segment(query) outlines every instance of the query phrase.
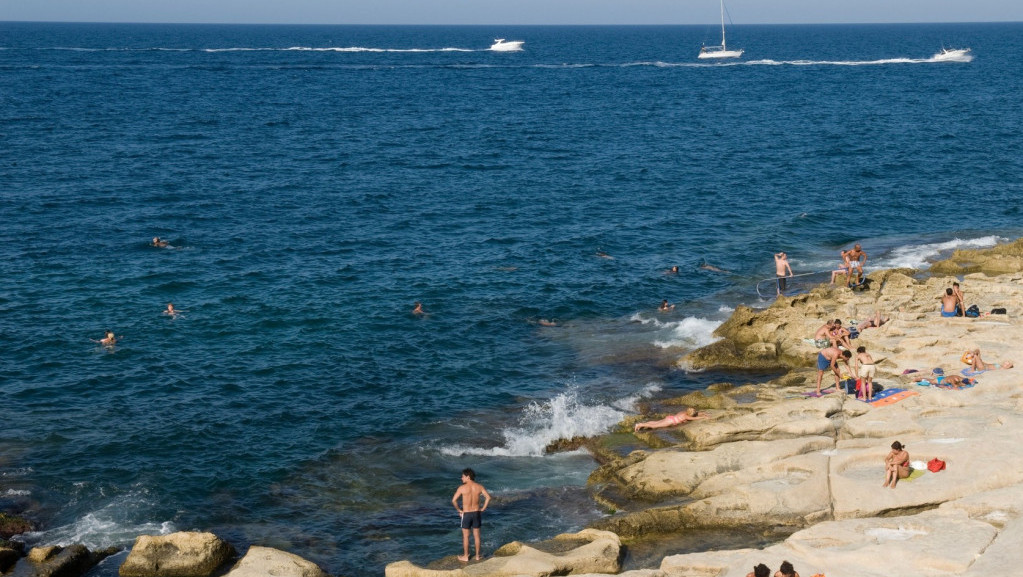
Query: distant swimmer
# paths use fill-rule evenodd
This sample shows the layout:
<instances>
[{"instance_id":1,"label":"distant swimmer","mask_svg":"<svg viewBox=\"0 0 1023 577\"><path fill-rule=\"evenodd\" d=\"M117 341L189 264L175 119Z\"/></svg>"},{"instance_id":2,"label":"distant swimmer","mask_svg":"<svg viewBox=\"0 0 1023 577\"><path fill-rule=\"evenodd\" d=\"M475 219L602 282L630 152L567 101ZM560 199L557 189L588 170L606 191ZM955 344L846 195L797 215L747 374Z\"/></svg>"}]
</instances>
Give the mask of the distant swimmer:
<instances>
[{"instance_id":1,"label":"distant swimmer","mask_svg":"<svg viewBox=\"0 0 1023 577\"><path fill-rule=\"evenodd\" d=\"M717 267L709 264L704 261L699 266L700 269L708 270L713 272L717 272L721 273L730 274L730 272L726 270Z\"/></svg>"},{"instance_id":2,"label":"distant swimmer","mask_svg":"<svg viewBox=\"0 0 1023 577\"><path fill-rule=\"evenodd\" d=\"M554 320L543 319L539 319L538 323L542 326L549 327L554 327L558 326L557 322Z\"/></svg>"},{"instance_id":3,"label":"distant swimmer","mask_svg":"<svg viewBox=\"0 0 1023 577\"><path fill-rule=\"evenodd\" d=\"M672 311L675 307L675 305L669 303L667 299L663 299L658 311L667 312Z\"/></svg>"},{"instance_id":4,"label":"distant swimmer","mask_svg":"<svg viewBox=\"0 0 1023 577\"><path fill-rule=\"evenodd\" d=\"M421 315L425 314L425 310L424 312L421 302L417 301L414 303L414 307L411 312L415 315Z\"/></svg>"},{"instance_id":5,"label":"distant swimmer","mask_svg":"<svg viewBox=\"0 0 1023 577\"><path fill-rule=\"evenodd\" d=\"M107 330L104 337L99 340L92 340L98 343L107 348L112 348L116 345L117 341L117 337L113 331Z\"/></svg>"},{"instance_id":6,"label":"distant swimmer","mask_svg":"<svg viewBox=\"0 0 1023 577\"><path fill-rule=\"evenodd\" d=\"M680 266L676 265L669 268L671 269L666 270L664 274L678 274L679 272L679 267Z\"/></svg>"},{"instance_id":7,"label":"distant swimmer","mask_svg":"<svg viewBox=\"0 0 1023 577\"><path fill-rule=\"evenodd\" d=\"M612 260L615 258L603 251L599 250L594 254L599 257Z\"/></svg>"},{"instance_id":8,"label":"distant swimmer","mask_svg":"<svg viewBox=\"0 0 1023 577\"><path fill-rule=\"evenodd\" d=\"M158 237L153 237L153 239L150 246L162 248L165 247L169 247L170 245L168 241L164 240L157 236Z\"/></svg>"},{"instance_id":9,"label":"distant swimmer","mask_svg":"<svg viewBox=\"0 0 1023 577\"><path fill-rule=\"evenodd\" d=\"M175 318L179 315L179 311L175 309L173 303L168 303L166 308L162 314Z\"/></svg>"}]
</instances>

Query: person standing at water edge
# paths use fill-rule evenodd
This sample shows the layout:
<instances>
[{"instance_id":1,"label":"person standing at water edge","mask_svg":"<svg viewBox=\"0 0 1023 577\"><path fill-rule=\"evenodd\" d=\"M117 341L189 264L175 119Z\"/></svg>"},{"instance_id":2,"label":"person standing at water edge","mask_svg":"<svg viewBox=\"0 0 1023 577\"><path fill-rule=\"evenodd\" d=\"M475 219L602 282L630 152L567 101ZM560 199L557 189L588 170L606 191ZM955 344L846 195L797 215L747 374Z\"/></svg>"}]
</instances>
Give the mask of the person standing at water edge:
<instances>
[{"instance_id":1,"label":"person standing at water edge","mask_svg":"<svg viewBox=\"0 0 1023 577\"><path fill-rule=\"evenodd\" d=\"M475 482L475 473L472 468L467 468L462 471L461 480L463 484L457 489L452 499L452 503L461 517L461 526L463 541L463 554L457 558L463 562L469 561L469 533L471 528L473 534L476 552L475 559L478 560L482 559L481 550L481 538L482 512L485 511L492 497L481 484ZM485 498L481 508L479 502L480 496ZM461 506L459 506L458 500L461 499Z\"/></svg>"},{"instance_id":2,"label":"person standing at water edge","mask_svg":"<svg viewBox=\"0 0 1023 577\"><path fill-rule=\"evenodd\" d=\"M867 255L862 249L860 244L855 244L853 249L847 252L847 256L850 262L849 271L847 277L847 285L852 283L853 272L856 271L856 284L862 283L863 267L867 260Z\"/></svg>"},{"instance_id":3,"label":"person standing at water edge","mask_svg":"<svg viewBox=\"0 0 1023 577\"><path fill-rule=\"evenodd\" d=\"M793 276L791 268L787 260L787 256L785 252L780 252L773 255L776 263L777 289L777 295L781 296L786 288L786 278Z\"/></svg>"}]
</instances>

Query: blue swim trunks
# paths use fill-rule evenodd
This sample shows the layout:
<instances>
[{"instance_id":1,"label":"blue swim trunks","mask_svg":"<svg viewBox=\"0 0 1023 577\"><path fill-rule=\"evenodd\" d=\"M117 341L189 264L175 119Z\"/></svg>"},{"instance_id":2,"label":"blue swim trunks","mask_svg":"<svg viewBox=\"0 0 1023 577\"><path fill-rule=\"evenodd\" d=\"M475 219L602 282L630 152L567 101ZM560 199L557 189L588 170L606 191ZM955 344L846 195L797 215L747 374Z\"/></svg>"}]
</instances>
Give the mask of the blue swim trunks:
<instances>
[{"instance_id":1,"label":"blue swim trunks","mask_svg":"<svg viewBox=\"0 0 1023 577\"><path fill-rule=\"evenodd\" d=\"M829 369L831 365L831 361L821 353L818 353L817 362L817 369L821 371L825 371Z\"/></svg>"},{"instance_id":2,"label":"blue swim trunks","mask_svg":"<svg viewBox=\"0 0 1023 577\"><path fill-rule=\"evenodd\" d=\"M959 307L957 304L954 311L950 312L943 311L943 308L939 308L939 311L942 317L954 317L959 316Z\"/></svg>"},{"instance_id":3,"label":"blue swim trunks","mask_svg":"<svg viewBox=\"0 0 1023 577\"><path fill-rule=\"evenodd\" d=\"M482 524L482 518L481 511L473 511L471 512L463 512L461 516L461 528L463 529L480 528Z\"/></svg>"}]
</instances>

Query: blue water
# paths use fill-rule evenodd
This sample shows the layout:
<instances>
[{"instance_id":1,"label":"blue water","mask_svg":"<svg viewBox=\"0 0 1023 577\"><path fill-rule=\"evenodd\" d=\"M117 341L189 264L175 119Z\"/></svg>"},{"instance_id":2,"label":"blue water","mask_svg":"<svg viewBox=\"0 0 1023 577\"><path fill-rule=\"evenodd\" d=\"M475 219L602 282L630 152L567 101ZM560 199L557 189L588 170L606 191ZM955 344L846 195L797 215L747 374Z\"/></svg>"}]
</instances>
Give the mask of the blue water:
<instances>
[{"instance_id":1,"label":"blue water","mask_svg":"<svg viewBox=\"0 0 1023 577\"><path fill-rule=\"evenodd\" d=\"M1020 235L1023 129L1023 24L734 27L729 44L747 49L742 61L707 63L695 59L700 43L714 43L715 27L382 27L106 25L4 23L0 32L0 507L39 521L28 542L128 546L139 533L210 529L238 545L267 544L310 558L335 575L376 575L389 562L406 558L422 564L460 550L451 498L463 466L473 466L496 498L484 531L485 548L577 529L604 514L585 491L593 460L583 452L544 456L548 441L605 432L644 400L701 388L721 375L696 375L674 368L673 360L702 343L737 303L766 306L756 283L773 275L772 253L786 249L797 273L827 271L841 249L860 241L870 256L867 267L920 266L958 246L986 246ZM941 46L972 47L971 62L934 62ZM527 42L522 53L486 51L495 35ZM122 338L112 351L94 343L108 328ZM796 291L825 278L818 275L796 278ZM664 298L679 305L670 315L655 312ZM183 313L175 319L160 313L169 301ZM154 235L171 241L168 249L148 246ZM422 301L427 315L410 315L414 301Z\"/></svg>"}]
</instances>

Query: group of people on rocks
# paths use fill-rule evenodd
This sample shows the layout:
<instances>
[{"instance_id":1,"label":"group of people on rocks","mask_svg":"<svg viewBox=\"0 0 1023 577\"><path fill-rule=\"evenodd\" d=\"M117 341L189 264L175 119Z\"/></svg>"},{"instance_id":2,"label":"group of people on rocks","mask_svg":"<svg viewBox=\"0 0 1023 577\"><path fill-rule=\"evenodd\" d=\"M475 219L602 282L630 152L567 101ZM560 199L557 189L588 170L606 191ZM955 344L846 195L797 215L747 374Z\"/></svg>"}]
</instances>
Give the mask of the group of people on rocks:
<instances>
[{"instance_id":1,"label":"group of people on rocks","mask_svg":"<svg viewBox=\"0 0 1023 577\"><path fill-rule=\"evenodd\" d=\"M778 571L774 573L774 577L799 577L792 564L787 561L783 561ZM760 563L754 567L752 572L748 573L746 577L771 577L770 569L767 565ZM814 577L818 577L816 574Z\"/></svg>"}]
</instances>

